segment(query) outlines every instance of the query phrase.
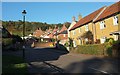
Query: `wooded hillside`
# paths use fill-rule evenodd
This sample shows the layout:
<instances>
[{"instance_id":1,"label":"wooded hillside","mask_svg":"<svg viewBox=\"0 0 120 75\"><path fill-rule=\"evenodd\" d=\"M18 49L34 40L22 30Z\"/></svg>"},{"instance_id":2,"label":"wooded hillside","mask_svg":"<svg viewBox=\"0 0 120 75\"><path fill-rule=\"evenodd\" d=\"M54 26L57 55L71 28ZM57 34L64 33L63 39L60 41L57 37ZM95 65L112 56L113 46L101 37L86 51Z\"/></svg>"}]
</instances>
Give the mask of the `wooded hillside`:
<instances>
[{"instance_id":1,"label":"wooded hillside","mask_svg":"<svg viewBox=\"0 0 120 75\"><path fill-rule=\"evenodd\" d=\"M61 28L63 24L59 23L60 24L48 24L45 22L46 23L38 22L30 22L26 21L25 25L26 29L25 27L26 31L26 35L27 35L34 32L38 27L42 29L44 32L47 28L48 30L50 26L53 30L54 29L55 25L59 27L60 28ZM10 32L15 35L17 35L22 36L23 26L23 22L20 20L16 21L2 21L2 25ZM70 23L68 22L63 23L65 24L67 28L69 27Z\"/></svg>"}]
</instances>

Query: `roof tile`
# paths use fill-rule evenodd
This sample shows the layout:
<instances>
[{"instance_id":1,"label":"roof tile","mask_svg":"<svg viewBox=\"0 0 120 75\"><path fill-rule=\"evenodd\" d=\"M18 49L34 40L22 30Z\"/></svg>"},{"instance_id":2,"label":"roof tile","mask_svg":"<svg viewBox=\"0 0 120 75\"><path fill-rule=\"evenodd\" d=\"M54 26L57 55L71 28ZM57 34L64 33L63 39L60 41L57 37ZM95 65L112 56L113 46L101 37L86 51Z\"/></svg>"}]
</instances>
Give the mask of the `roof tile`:
<instances>
[{"instance_id":1,"label":"roof tile","mask_svg":"<svg viewBox=\"0 0 120 75\"><path fill-rule=\"evenodd\" d=\"M96 22L100 20L110 16L116 13L120 13L120 1L106 8L103 12L94 22Z\"/></svg>"},{"instance_id":2,"label":"roof tile","mask_svg":"<svg viewBox=\"0 0 120 75\"><path fill-rule=\"evenodd\" d=\"M93 21L93 19L105 8L103 7L97 10L85 17L78 21L70 30L72 30L79 27L80 26L84 25L92 21Z\"/></svg>"}]
</instances>

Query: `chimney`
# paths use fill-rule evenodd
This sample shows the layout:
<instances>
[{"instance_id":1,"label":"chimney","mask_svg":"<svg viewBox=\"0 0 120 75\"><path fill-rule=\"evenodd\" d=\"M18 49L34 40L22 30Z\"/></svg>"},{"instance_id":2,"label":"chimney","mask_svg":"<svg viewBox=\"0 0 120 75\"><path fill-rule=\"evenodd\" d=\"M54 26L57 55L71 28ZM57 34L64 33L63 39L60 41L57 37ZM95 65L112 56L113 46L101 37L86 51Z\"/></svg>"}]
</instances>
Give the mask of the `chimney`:
<instances>
[{"instance_id":1,"label":"chimney","mask_svg":"<svg viewBox=\"0 0 120 75\"><path fill-rule=\"evenodd\" d=\"M76 21L75 18L75 16L72 17L72 22Z\"/></svg>"},{"instance_id":2,"label":"chimney","mask_svg":"<svg viewBox=\"0 0 120 75\"><path fill-rule=\"evenodd\" d=\"M80 13L78 16L78 21L82 19L82 15Z\"/></svg>"}]
</instances>

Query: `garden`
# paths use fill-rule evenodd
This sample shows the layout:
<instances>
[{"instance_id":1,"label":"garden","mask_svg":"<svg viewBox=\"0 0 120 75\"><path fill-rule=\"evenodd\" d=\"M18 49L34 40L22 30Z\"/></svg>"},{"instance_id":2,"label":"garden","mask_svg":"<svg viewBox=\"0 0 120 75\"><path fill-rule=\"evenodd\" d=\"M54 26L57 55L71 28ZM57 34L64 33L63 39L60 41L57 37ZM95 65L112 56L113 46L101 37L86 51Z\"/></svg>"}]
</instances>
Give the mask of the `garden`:
<instances>
[{"instance_id":1,"label":"garden","mask_svg":"<svg viewBox=\"0 0 120 75\"><path fill-rule=\"evenodd\" d=\"M99 55L113 57L119 57L120 53L120 49L119 51L120 47L120 41L115 41L111 38L107 39L105 43L101 44L93 44L79 45L76 47L70 47L70 52L75 53L86 54L95 55Z\"/></svg>"}]
</instances>

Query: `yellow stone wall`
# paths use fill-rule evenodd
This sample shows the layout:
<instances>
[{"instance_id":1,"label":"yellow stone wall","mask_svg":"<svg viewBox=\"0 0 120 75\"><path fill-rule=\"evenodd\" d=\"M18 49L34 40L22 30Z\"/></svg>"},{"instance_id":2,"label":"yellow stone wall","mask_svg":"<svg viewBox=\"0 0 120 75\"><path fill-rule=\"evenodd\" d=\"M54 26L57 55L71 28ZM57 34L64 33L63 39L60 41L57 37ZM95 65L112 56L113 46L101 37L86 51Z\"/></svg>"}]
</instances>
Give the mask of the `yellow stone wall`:
<instances>
[{"instance_id":1,"label":"yellow stone wall","mask_svg":"<svg viewBox=\"0 0 120 75\"><path fill-rule=\"evenodd\" d=\"M113 22L113 17L113 16L106 19L102 20L105 21L106 28L102 29L100 29L100 21L95 23L96 31L96 39L99 39L104 36L108 38L114 38L114 36L109 35L111 32L118 31L118 27L119 23L118 25L114 25ZM120 13L119 15L116 16L120 17ZM120 23L120 19L119 17L119 21Z\"/></svg>"},{"instance_id":2,"label":"yellow stone wall","mask_svg":"<svg viewBox=\"0 0 120 75\"><path fill-rule=\"evenodd\" d=\"M80 45L83 44L83 39L82 42L79 38L78 40L78 37L83 35L86 31L85 30L85 25L82 26L77 28L71 31L70 32L70 38L72 38L76 43L76 45ZM93 24L92 22L90 23L88 23L88 27L91 32L93 33L93 26L92 28ZM73 35L73 33L75 30L75 35Z\"/></svg>"},{"instance_id":3,"label":"yellow stone wall","mask_svg":"<svg viewBox=\"0 0 120 75\"><path fill-rule=\"evenodd\" d=\"M106 22L105 23L106 27L104 29L100 29L100 21L95 23L96 27L96 38L99 39L104 36L104 37L111 38L115 38L109 34L112 32L117 31L118 31L118 25L113 25L113 15L112 17L102 20Z\"/></svg>"},{"instance_id":4,"label":"yellow stone wall","mask_svg":"<svg viewBox=\"0 0 120 75\"><path fill-rule=\"evenodd\" d=\"M113 18L114 16L107 18L101 21L105 21L106 28L102 29L100 29L100 21L99 21L95 23L92 22L88 23L88 27L91 32L92 32L94 36L93 37L95 42L97 40L95 39L100 39L101 37L114 38L116 37L112 35L110 35L111 32L120 31L120 14L117 14L118 18L118 25L114 25L113 22ZM76 43L76 45L81 45L81 41L77 38L82 35L86 32L85 29L85 25L84 25L82 26L70 31L70 38L72 38ZM81 30L79 33L79 28L81 28ZM75 35L73 35L73 33L75 30ZM82 39L82 43L83 45L83 41Z\"/></svg>"}]
</instances>

